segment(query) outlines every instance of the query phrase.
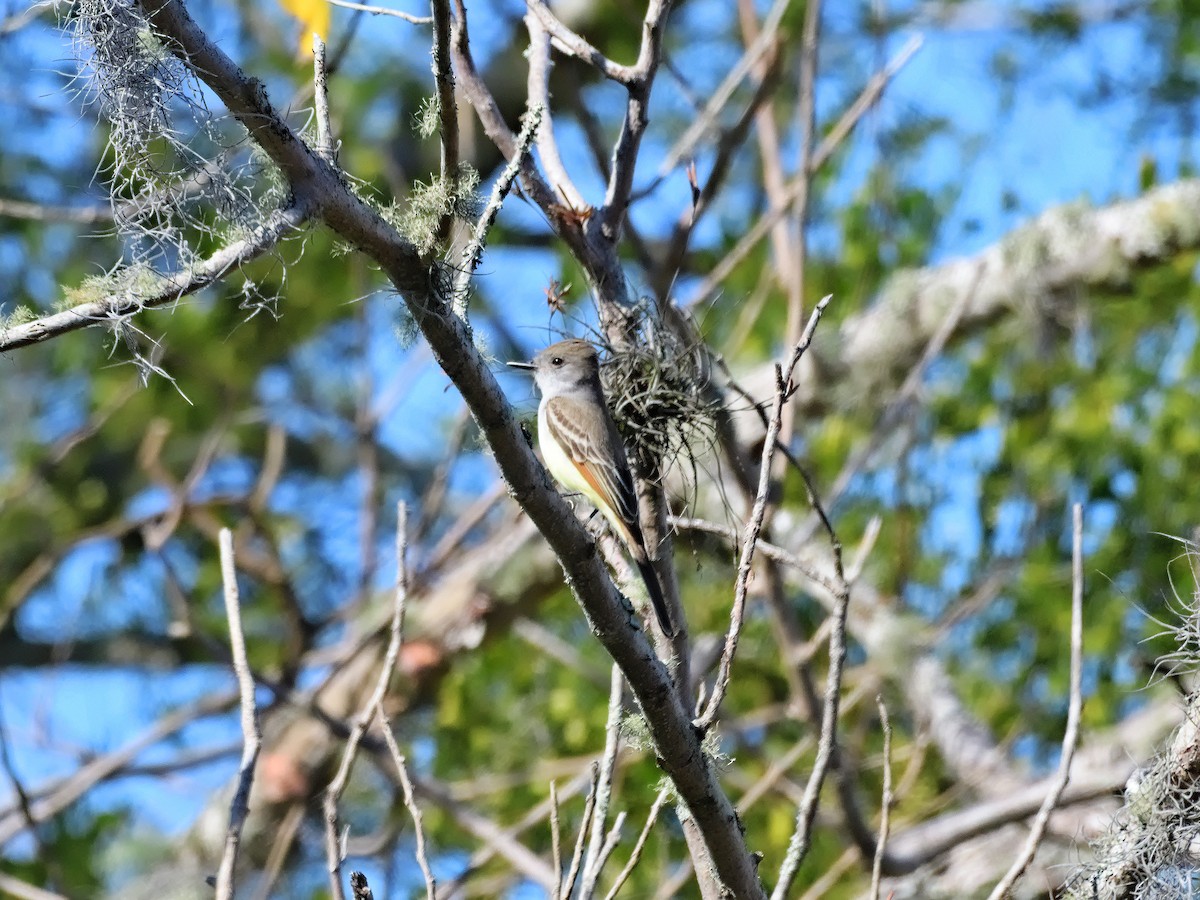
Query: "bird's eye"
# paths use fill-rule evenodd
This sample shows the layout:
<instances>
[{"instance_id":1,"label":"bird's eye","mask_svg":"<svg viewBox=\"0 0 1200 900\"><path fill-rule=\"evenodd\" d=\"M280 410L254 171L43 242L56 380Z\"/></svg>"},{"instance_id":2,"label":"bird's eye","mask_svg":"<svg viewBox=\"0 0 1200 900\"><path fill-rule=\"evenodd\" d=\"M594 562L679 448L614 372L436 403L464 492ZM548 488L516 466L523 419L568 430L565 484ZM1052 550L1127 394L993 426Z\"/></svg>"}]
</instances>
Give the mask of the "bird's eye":
<instances>
[{"instance_id":1,"label":"bird's eye","mask_svg":"<svg viewBox=\"0 0 1200 900\"><path fill-rule=\"evenodd\" d=\"M557 366L561 366L564 362L563 358L556 356L551 359L552 365Z\"/></svg>"}]
</instances>

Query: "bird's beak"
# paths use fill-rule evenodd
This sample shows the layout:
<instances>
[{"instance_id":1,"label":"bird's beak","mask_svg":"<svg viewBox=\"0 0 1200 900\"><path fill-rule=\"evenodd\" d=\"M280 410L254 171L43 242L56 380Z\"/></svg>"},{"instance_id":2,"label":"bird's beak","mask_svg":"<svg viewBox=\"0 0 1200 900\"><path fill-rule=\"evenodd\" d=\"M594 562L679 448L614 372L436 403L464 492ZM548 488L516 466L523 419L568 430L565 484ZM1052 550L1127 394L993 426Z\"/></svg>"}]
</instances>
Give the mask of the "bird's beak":
<instances>
[{"instance_id":1,"label":"bird's beak","mask_svg":"<svg viewBox=\"0 0 1200 900\"><path fill-rule=\"evenodd\" d=\"M533 371L536 367L531 362L509 361L506 365L517 369Z\"/></svg>"}]
</instances>

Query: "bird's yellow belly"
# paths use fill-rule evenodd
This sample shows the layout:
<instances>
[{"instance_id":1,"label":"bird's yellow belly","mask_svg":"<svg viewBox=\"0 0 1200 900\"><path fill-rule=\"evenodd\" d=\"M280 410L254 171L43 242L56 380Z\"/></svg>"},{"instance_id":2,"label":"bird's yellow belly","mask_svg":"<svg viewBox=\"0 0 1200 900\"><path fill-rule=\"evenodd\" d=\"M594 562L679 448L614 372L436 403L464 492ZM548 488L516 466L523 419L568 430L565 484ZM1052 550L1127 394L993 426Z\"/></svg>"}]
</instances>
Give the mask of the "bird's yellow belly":
<instances>
[{"instance_id":1,"label":"bird's yellow belly","mask_svg":"<svg viewBox=\"0 0 1200 900\"><path fill-rule=\"evenodd\" d=\"M569 491L582 494L612 522L614 513L581 474L575 464L552 436L546 421L544 407L539 410L539 444L544 464L553 477Z\"/></svg>"}]
</instances>

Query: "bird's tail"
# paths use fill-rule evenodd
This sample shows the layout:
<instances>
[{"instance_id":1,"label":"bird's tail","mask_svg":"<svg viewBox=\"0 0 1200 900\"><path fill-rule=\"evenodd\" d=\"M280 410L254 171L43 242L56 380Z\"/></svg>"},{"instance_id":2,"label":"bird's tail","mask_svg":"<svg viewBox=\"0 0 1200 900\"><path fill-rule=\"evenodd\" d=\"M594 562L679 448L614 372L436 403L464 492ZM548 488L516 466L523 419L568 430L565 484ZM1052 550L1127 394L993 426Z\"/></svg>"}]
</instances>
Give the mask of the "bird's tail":
<instances>
[{"instance_id":1,"label":"bird's tail","mask_svg":"<svg viewBox=\"0 0 1200 900\"><path fill-rule=\"evenodd\" d=\"M657 574L645 553L636 554L635 561L647 588L656 617L660 626L668 637L673 638L677 633L664 597Z\"/></svg>"}]
</instances>

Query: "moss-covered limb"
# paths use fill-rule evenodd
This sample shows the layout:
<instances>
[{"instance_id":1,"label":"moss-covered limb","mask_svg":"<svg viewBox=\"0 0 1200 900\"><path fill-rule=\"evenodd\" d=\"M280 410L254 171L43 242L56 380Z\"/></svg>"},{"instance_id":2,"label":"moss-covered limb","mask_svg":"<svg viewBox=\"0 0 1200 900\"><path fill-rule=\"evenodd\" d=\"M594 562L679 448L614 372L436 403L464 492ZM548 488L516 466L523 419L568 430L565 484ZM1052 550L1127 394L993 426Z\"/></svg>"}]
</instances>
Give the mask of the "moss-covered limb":
<instances>
[{"instance_id":1,"label":"moss-covered limb","mask_svg":"<svg viewBox=\"0 0 1200 900\"><path fill-rule=\"evenodd\" d=\"M35 344L75 330L99 324L112 324L144 310L165 306L208 285L240 266L266 253L288 235L303 227L307 217L307 210L301 206L292 206L275 213L243 239L232 242L206 259L184 270L169 276L156 276L141 266L98 282L90 282L67 297L79 301L58 312L29 321L5 323L0 329L0 353ZM100 296L89 298L98 289L102 292Z\"/></svg>"},{"instance_id":2,"label":"moss-covered limb","mask_svg":"<svg viewBox=\"0 0 1200 900\"><path fill-rule=\"evenodd\" d=\"M314 204L314 214L343 239L375 260L408 302L409 309L442 370L452 380L470 409L514 495L553 549L599 640L624 673L649 722L660 762L687 804L698 849L714 869L704 877L722 883L738 897L762 897L763 889L732 804L700 747L700 739L664 665L660 662L637 623L630 605L616 592L595 546L564 500L552 487L513 417L511 409L487 363L473 344L467 325L451 313L431 285L428 261L372 207L353 194L336 171L312 152L277 114L260 82L247 76L199 27L178 0L140 0L148 19L167 47L215 92L290 181L295 194Z\"/></svg>"},{"instance_id":3,"label":"moss-covered limb","mask_svg":"<svg viewBox=\"0 0 1200 900\"><path fill-rule=\"evenodd\" d=\"M1052 208L975 256L893 275L873 305L842 323L838 340L819 342L824 382L849 382L861 396L889 396L887 388L911 369L946 316L965 297L970 298L951 339L973 332L1000 317L1031 309L1053 313L1050 300L1073 288L1085 286L1119 290L1128 288L1137 269L1166 262L1183 251L1200 247L1200 180L1190 179L1155 189L1137 198L1097 208L1077 203ZM810 377L799 391L798 403L811 408L823 394L822 386Z\"/></svg>"}]
</instances>

